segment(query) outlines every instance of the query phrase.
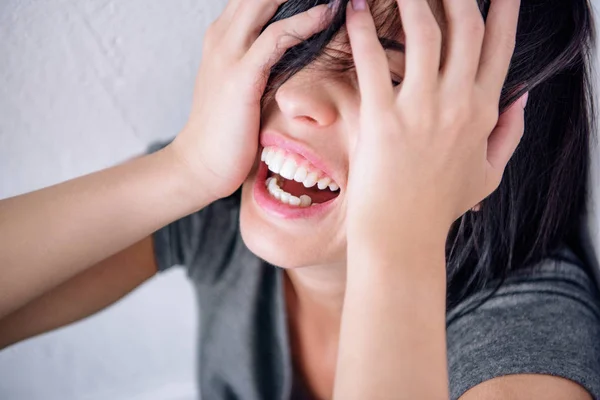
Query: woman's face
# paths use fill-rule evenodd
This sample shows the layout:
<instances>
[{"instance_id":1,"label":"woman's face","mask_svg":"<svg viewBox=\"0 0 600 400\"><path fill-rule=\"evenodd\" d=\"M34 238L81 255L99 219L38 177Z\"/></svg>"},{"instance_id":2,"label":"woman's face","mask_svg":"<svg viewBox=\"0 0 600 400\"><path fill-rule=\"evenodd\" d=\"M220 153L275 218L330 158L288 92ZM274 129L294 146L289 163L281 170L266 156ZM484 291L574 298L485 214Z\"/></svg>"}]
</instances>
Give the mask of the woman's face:
<instances>
[{"instance_id":1,"label":"woman's face","mask_svg":"<svg viewBox=\"0 0 600 400\"><path fill-rule=\"evenodd\" d=\"M269 263L285 268L294 268L319 265L346 264L346 184L348 180L350 158L356 143L360 100L360 94L354 71L336 73L329 71L317 60L284 83L276 92L273 101L262 108L259 150L255 166L243 186L240 221L242 237L249 249ZM387 51L390 69L390 82L401 80L404 74L404 52L390 47ZM328 46L327 54L339 54L334 51L350 52L346 32L343 28ZM389 0L381 0L372 5L374 15L389 7ZM384 37L403 44L403 37ZM365 196L377 196L377 193L364 193Z\"/></svg>"}]
</instances>

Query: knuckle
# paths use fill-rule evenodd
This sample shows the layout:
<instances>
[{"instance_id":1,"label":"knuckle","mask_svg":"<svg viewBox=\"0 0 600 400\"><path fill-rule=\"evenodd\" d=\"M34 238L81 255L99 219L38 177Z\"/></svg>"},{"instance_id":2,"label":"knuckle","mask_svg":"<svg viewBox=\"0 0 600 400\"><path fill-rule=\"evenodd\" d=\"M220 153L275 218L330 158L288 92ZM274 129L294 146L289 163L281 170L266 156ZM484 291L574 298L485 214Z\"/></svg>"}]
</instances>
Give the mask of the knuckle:
<instances>
[{"instance_id":1,"label":"knuckle","mask_svg":"<svg viewBox=\"0 0 600 400\"><path fill-rule=\"evenodd\" d=\"M464 21L464 28L469 37L482 38L485 32L485 25L483 19L479 15Z\"/></svg>"},{"instance_id":2,"label":"knuckle","mask_svg":"<svg viewBox=\"0 0 600 400\"><path fill-rule=\"evenodd\" d=\"M300 41L297 37L298 35L294 32L291 33L285 30L283 26L276 23L268 26L261 35L259 39L261 48L268 49L271 55L275 60L282 56L287 49L294 44Z\"/></svg>"},{"instance_id":3,"label":"knuckle","mask_svg":"<svg viewBox=\"0 0 600 400\"><path fill-rule=\"evenodd\" d=\"M286 27L283 23L286 21L280 21L280 22L270 25L265 29L264 33L266 33L271 43L277 46L281 46L285 45L289 42L296 38L301 39L301 35L294 29L294 26L288 26Z\"/></svg>"},{"instance_id":4,"label":"knuckle","mask_svg":"<svg viewBox=\"0 0 600 400\"><path fill-rule=\"evenodd\" d=\"M269 25L264 31L262 35L268 40L270 44L276 47L280 44L284 32L283 28L281 24L275 23L276 24Z\"/></svg>"},{"instance_id":5,"label":"knuckle","mask_svg":"<svg viewBox=\"0 0 600 400\"><path fill-rule=\"evenodd\" d=\"M294 34L280 34L274 41L273 54L273 58L278 58L282 56L288 48L289 48L295 43L299 42L299 40L296 40Z\"/></svg>"}]
</instances>

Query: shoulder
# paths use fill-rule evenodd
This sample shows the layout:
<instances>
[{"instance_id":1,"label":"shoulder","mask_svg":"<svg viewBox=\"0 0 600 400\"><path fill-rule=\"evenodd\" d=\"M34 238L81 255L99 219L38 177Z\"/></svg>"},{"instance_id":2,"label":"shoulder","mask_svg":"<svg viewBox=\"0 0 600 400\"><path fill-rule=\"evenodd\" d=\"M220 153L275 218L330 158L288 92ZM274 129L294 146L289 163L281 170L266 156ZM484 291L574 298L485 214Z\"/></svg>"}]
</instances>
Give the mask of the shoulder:
<instances>
[{"instance_id":1,"label":"shoulder","mask_svg":"<svg viewBox=\"0 0 600 400\"><path fill-rule=\"evenodd\" d=\"M216 201L201 210L173 222L154 233L154 251L158 266L161 271L180 264L188 269L188 275L198 282L210 283L216 277L220 276L224 268L236 264L231 262L241 244L241 240L239 236L239 217L240 199L239 191L230 196Z\"/></svg>"},{"instance_id":2,"label":"shoulder","mask_svg":"<svg viewBox=\"0 0 600 400\"><path fill-rule=\"evenodd\" d=\"M528 398L523 390L538 388L534 398L554 398L546 396L542 390L554 389L553 393L557 395L566 390L561 398L587 398L575 396L581 388L600 399L600 309L600 296L592 278L588 275L580 262L567 251L562 259L549 259L532 268L512 273L497 291L492 288L483 290L469 297L448 313L447 323L448 337L448 353L452 398L477 399L507 398L506 396L492 397L491 392L504 393L508 390L523 389L521 397L512 396L508 398Z\"/></svg>"}]
</instances>

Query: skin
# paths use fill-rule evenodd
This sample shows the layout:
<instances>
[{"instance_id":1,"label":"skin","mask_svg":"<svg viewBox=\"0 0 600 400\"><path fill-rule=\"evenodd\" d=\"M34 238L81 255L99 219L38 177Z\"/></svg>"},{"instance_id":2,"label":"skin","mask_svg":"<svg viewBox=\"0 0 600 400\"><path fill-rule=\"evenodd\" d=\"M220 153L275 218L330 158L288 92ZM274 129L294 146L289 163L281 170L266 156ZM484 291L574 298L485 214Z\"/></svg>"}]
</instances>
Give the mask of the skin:
<instances>
[{"instance_id":1,"label":"skin","mask_svg":"<svg viewBox=\"0 0 600 400\"><path fill-rule=\"evenodd\" d=\"M208 29L190 120L172 144L161 151L100 172L0 202L0 294L0 338L9 343L43 330L38 326L12 333L5 327L24 326L49 305L62 314L44 325L48 328L78 319L105 306L146 279L154 267L149 235L157 229L243 187L241 230L247 245L259 256L287 269L285 290L295 359L317 398L386 398L392 392L410 398L448 398L445 338L445 282L443 243L451 222L494 190L523 131L523 107L519 102L501 116L497 115L499 93L513 49L518 0L494 0L486 29L472 0L444 0L448 25L446 53L442 53L442 33L426 0L398 0L406 35L407 57L386 54L379 45L369 11L348 9L347 30L359 80L327 80L324 89L314 89L315 70L301 71L277 91L275 103L261 111L260 102L270 67L285 50L299 41L285 32L306 38L323 28L324 5L270 26L259 36L260 30L281 3L273 0L231 0L223 13ZM249 192L254 178L261 127L275 127L314 149L340 172L340 204L319 223L288 222L265 217L253 202ZM519 376L495 378L468 391L463 399L591 398L574 383L552 376ZM118 265L135 265L113 295L106 297L90 290L94 284L125 278ZM404 83L394 90L390 83L390 70L403 67ZM81 307L65 307L80 297ZM363 196L365 190L378 196ZM225 115L214 110L229 110Z\"/></svg>"},{"instance_id":2,"label":"skin","mask_svg":"<svg viewBox=\"0 0 600 400\"><path fill-rule=\"evenodd\" d=\"M446 9L446 18L434 14L426 2L405 0L398 2L405 28L407 47L413 50L406 60L385 52L378 43L376 29L368 11L356 12L349 6L347 28L357 69L359 88L343 79L319 76L311 68L300 72L277 90L275 103L263 110L263 130L276 129L312 148L337 168L347 180L340 182L342 198L337 208L317 222L284 221L263 213L252 199L253 173L244 185L241 220L242 236L252 251L272 263L287 268L287 295L294 352L305 379L319 398L385 398L387 393L404 393L407 398L446 398L448 384L445 339L445 276L444 243L451 223L498 187L505 167L523 134L524 98L499 118L498 107L500 93L513 51L519 1L494 2L486 30L474 1L446 1L433 9ZM403 86L394 90L390 83L390 73L406 68ZM441 28L438 21L447 21L447 52L443 54Z\"/></svg>"},{"instance_id":3,"label":"skin","mask_svg":"<svg viewBox=\"0 0 600 400\"><path fill-rule=\"evenodd\" d=\"M5 317L113 255L129 248L161 227L198 210L236 190L243 183L256 157L260 114L260 98L264 91L269 69L278 59L275 48L279 54L323 28L322 17L327 6L321 6L273 25L258 38L257 24L264 25L279 5L271 0L263 0L261 8L247 2L238 7L238 0L229 4L223 15L208 28L204 44L205 58L200 67L191 113L187 124L170 145L160 151L117 166L47 188L0 201L0 295L0 318ZM222 32L235 16L238 30ZM215 113L214 109L227 110L227 114ZM226 159L234 159L236 163L222 163ZM220 45L227 35L227 46ZM295 38L285 33L295 31Z\"/></svg>"},{"instance_id":4,"label":"skin","mask_svg":"<svg viewBox=\"0 0 600 400\"><path fill-rule=\"evenodd\" d=\"M444 245L451 223L496 189L500 183L503 171L523 133L524 107L515 105L499 119L497 110L501 91L514 48L519 1L492 2L486 28L475 2L453 0L444 2L448 23L448 51L443 64L441 53L442 34L428 4L413 0L399 0L398 4L406 36L407 57L405 79L399 91L395 92L385 78L386 58L374 39L375 29L367 7L349 9L348 27L362 95L359 138L350 167L353 172L348 183L348 280L333 398L357 399L369 396L384 398L387 393L402 393L403 398L448 398L448 386L445 323L446 282ZM366 367L376 365L378 374L357 380ZM359 192L377 188L382 188L380 196L361 196ZM388 177L383 173L395 167L398 172Z\"/></svg>"}]
</instances>

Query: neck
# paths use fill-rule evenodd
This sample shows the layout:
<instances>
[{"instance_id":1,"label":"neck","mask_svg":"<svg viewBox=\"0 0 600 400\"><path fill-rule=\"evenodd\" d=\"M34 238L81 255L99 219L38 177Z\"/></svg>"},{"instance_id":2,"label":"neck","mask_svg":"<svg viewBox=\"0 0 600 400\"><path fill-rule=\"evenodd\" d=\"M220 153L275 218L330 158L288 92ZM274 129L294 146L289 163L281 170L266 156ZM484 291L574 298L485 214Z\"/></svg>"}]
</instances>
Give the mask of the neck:
<instances>
[{"instance_id":1,"label":"neck","mask_svg":"<svg viewBox=\"0 0 600 400\"><path fill-rule=\"evenodd\" d=\"M341 319L346 283L346 268L344 263L335 265L307 267L286 270L285 274L288 287L286 291L286 299L288 303L288 307L296 317L303 319L308 318L324 326L339 326Z\"/></svg>"}]
</instances>

